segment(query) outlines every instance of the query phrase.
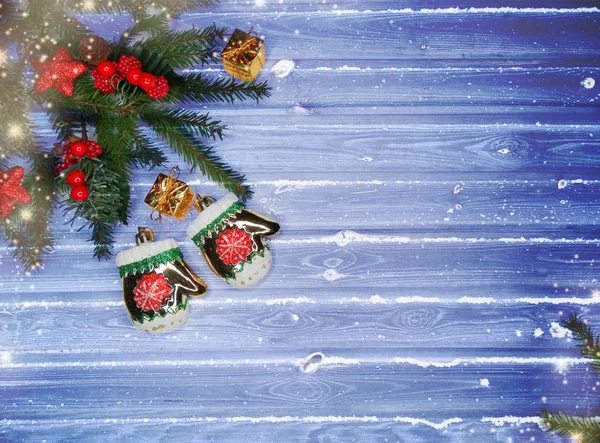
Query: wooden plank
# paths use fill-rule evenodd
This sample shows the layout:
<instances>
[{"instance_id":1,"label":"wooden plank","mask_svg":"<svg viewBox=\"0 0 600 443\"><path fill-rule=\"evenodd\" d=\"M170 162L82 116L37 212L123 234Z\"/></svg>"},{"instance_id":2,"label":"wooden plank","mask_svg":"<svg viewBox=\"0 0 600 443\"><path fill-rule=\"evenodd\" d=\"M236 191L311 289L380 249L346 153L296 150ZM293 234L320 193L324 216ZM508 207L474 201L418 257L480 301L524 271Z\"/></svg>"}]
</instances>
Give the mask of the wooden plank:
<instances>
[{"instance_id":1,"label":"wooden plank","mask_svg":"<svg viewBox=\"0 0 600 443\"><path fill-rule=\"evenodd\" d=\"M125 357L140 360L154 360L153 349L168 341L176 344L169 352L169 358L181 360L196 359L199 351L204 358L246 360L268 355L272 358L297 359L318 351L330 355L345 355L357 353L356 346L360 343L360 358L380 360L408 357L425 360L451 360L455 357L529 357L550 358L564 356L577 357L579 352L565 336L565 330L559 327L559 321L569 313L581 313L591 320L600 316L600 298L594 305L580 306L565 303L554 305L543 303L534 305L516 302L486 303L480 298L459 297L454 304L429 297L403 296L397 291L389 297L337 290L332 292L338 297L325 300L312 290L282 299L242 299L232 298L237 294L223 293L215 286L204 299L191 301L191 317L185 327L167 336L149 336L133 329L118 292L109 293L113 298L85 300L67 295L61 303L48 300L43 303L27 299L30 304L3 302L0 308L0 317L2 325L0 350L13 363L120 360Z\"/></svg>"},{"instance_id":2,"label":"wooden plank","mask_svg":"<svg viewBox=\"0 0 600 443\"><path fill-rule=\"evenodd\" d=\"M289 59L312 59L347 62L351 60L386 60L409 59L423 60L436 59L449 60L532 59L536 60L592 58L598 55L597 34L598 9L580 10L571 7L564 11L548 11L542 8L527 8L513 11L500 8L455 10L457 9L424 11L385 6L380 10L362 5L357 9L341 4L339 9L315 7L284 11L248 7L242 12L217 11L210 13L203 11L184 15L173 25L180 30L193 26L202 27L215 23L220 26L253 28L266 38L267 56L270 60ZM131 25L131 18L99 15L86 15L83 20L95 31L106 37L117 36Z\"/></svg>"},{"instance_id":3,"label":"wooden plank","mask_svg":"<svg viewBox=\"0 0 600 443\"><path fill-rule=\"evenodd\" d=\"M262 106L290 107L293 103L309 109L333 107L422 106L448 105L490 107L507 105L524 106L535 104L542 106L595 106L599 96L597 87L587 89L582 83L587 78L600 78L600 68L591 65L571 68L558 67L533 69L516 66L509 68L396 68L380 61L346 60L341 64L330 64L307 69L300 67L277 86L272 97L263 102ZM547 84L559 85L548 95ZM248 102L240 107L254 107L254 103ZM230 105L218 104L210 107L221 108ZM352 95L347 94L351 87Z\"/></svg>"},{"instance_id":4,"label":"wooden plank","mask_svg":"<svg viewBox=\"0 0 600 443\"><path fill-rule=\"evenodd\" d=\"M356 173L350 177L342 172L337 172L326 164L330 174L323 176L291 172L282 177L267 173L252 173L247 176L255 194L248 207L275 217L284 227L284 232L300 232L353 230L365 235L377 230L389 231L383 235L405 237L402 233L426 228L438 230L481 229L493 227L501 232L507 228L532 224L537 227L550 226L560 227L571 236L579 237L578 228L595 224L600 214L600 203L597 199L600 183L595 176L584 173L558 173L538 174L534 177L526 173L503 174L499 173L430 173L426 174ZM155 179L157 171L144 171L133 178L131 224L152 224L148 217L150 209L142 201ZM220 197L225 192L213 184L198 180L198 174L181 173L180 178L195 188L199 193ZM55 227L57 234L66 237L59 243L68 244L71 240L69 235L76 231L69 225L64 225L65 218L57 214ZM165 222L168 231L177 232L180 240L185 241L185 225L170 220ZM117 244L131 243L131 230L117 233ZM320 208L320 212L315 214L315 208Z\"/></svg>"},{"instance_id":5,"label":"wooden plank","mask_svg":"<svg viewBox=\"0 0 600 443\"><path fill-rule=\"evenodd\" d=\"M11 403L4 405L3 419L15 420L76 419L101 421L143 417L149 419L163 418L255 416L388 416L405 415L437 422L452 417L480 420L486 416L505 416L508 408L511 414L517 416L535 416L543 405L558 405L565 411L586 410L598 403L599 393L589 390L584 397L572 395L596 379L585 365L568 366L568 373L559 374L554 364L520 365L469 365L447 368L424 368L398 364L366 364L324 367L312 373L302 373L296 366L283 363L244 362L221 365L207 360L185 361L170 361L165 354L166 349L159 347L155 353L158 361L145 363L131 360L124 365L99 362L74 366L50 366L41 364L36 367L3 369L0 384L3 398L11 398ZM482 386L481 379L486 379L490 386Z\"/></svg>"},{"instance_id":6,"label":"wooden plank","mask_svg":"<svg viewBox=\"0 0 600 443\"><path fill-rule=\"evenodd\" d=\"M3 427L0 420L0 435L8 441L18 441L36 439L49 441L84 441L102 442L108 439L119 441L134 438L139 441L155 441L162 438L174 441L211 441L239 443L241 436L247 441L266 443L282 441L314 441L371 443L375 441L405 441L413 443L462 443L475 437L495 441L516 441L527 440L557 443L565 440L542 431L533 423L536 417L527 417L517 425L507 421L499 425L474 419L448 424L444 421L421 424L410 417L353 416L265 417L261 420L251 417L231 419L207 418L195 416L183 418L146 419L142 417L128 420L90 420L6 421Z\"/></svg>"},{"instance_id":7,"label":"wooden plank","mask_svg":"<svg viewBox=\"0 0 600 443\"><path fill-rule=\"evenodd\" d=\"M598 251L598 240L567 242L530 241L518 239L510 239L495 242L477 238L465 241L449 238L430 237L413 241L396 232L389 238L376 237L351 240L359 234L344 232L339 236L331 238L294 238L285 233L271 242L275 261L268 279L261 283L260 289L317 288L327 289L342 288L394 288L398 290L432 288L471 288L481 296L492 296L493 289L504 286L518 288L524 283L530 286L547 289L549 296L555 285L562 288L574 287L593 288L598 280L593 272ZM44 273L48 278L37 283L47 292L68 292L118 290L120 282L116 268L112 262L100 262L91 266L91 258L73 263L73 251L65 239L59 251L47 257ZM38 290L31 280L14 273L14 277L1 285L2 293L34 293ZM202 275L211 276L206 264L195 246L181 237L185 259ZM81 285L64 285L76 273ZM133 233L118 235L127 242L131 242ZM63 274L66 265L71 271L68 276ZM82 247L81 238L71 241ZM119 250L126 245L119 243ZM223 286L219 281L215 287Z\"/></svg>"},{"instance_id":8,"label":"wooden plank","mask_svg":"<svg viewBox=\"0 0 600 443\"><path fill-rule=\"evenodd\" d=\"M323 166L330 171L327 176L291 172L279 177L272 174L253 173L247 176L255 194L249 206L258 211L269 213L280 221L287 231L340 230L383 230L416 229L420 227L443 226L448 229L465 225L502 227L528 224L561 226L595 224L600 214L600 203L596 198L600 188L600 183L593 175L579 174L537 174L534 178L530 174L458 173L401 174L387 173L344 174L343 167L335 170L328 163ZM132 190L132 205L133 223L148 223L148 208L142 201L155 179L156 171L138 175ZM198 192L218 197L224 191L198 179L198 175L182 173L179 178L193 186ZM321 208L320 212L315 214L315 208Z\"/></svg>"},{"instance_id":9,"label":"wooden plank","mask_svg":"<svg viewBox=\"0 0 600 443\"><path fill-rule=\"evenodd\" d=\"M398 124L398 117L373 116L369 118L362 117L362 123L344 120L340 125L339 118L317 118L299 122L295 116L287 116L280 119L262 116L259 112L253 125L245 116L238 124L235 118L228 118L229 129L223 142L218 143L218 148L225 161L248 173L259 172L275 174L291 170L300 163L304 172L323 173L326 167L332 171L342 167L349 172L397 172L471 171L484 170L491 172L538 170L543 167L546 171L573 173L590 171L600 166L600 158L597 154L600 141L590 134L600 133L600 127L572 128L561 126L551 127L502 127L498 124L481 125Z\"/></svg>"},{"instance_id":10,"label":"wooden plank","mask_svg":"<svg viewBox=\"0 0 600 443\"><path fill-rule=\"evenodd\" d=\"M591 172L600 166L600 141L593 135L600 132L600 125L500 124L495 116L490 116L480 123L473 122L476 116L458 117L452 120L436 121L441 117L372 115L359 117L321 116L302 117L289 113L275 116L256 111L248 115L230 115L220 116L229 127L224 141L214 142L226 162L247 173L261 173L266 177L294 170L295 165L301 164L304 173L320 173L342 169L348 172L399 173L454 171L468 172L485 170L492 172L513 171L520 172L545 170L554 174ZM47 128L41 134L49 145L55 141L54 133ZM169 159L172 164L184 164L179 157L170 152ZM36 123L42 125L46 115L36 114Z\"/></svg>"}]
</instances>

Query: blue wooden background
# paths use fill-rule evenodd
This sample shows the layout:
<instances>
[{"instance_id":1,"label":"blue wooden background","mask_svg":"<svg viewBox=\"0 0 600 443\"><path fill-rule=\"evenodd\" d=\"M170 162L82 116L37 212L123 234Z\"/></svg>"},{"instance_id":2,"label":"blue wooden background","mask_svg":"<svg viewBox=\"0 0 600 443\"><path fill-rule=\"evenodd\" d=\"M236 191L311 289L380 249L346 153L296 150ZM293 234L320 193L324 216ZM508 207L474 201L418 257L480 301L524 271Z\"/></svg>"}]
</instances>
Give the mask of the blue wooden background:
<instances>
[{"instance_id":1,"label":"blue wooden background","mask_svg":"<svg viewBox=\"0 0 600 443\"><path fill-rule=\"evenodd\" d=\"M185 224L169 221L153 226L158 238L176 237L188 261L209 284L209 295L193 302L191 322L176 333L154 337L134 330L123 307L120 280L114 263L91 260L91 245L57 213L54 226L58 244L42 272L27 276L2 246L0 293L0 441L127 441L488 442L563 441L539 430L536 417L542 406L594 415L599 404L598 380L556 322L571 312L582 313L598 327L599 195L600 10L589 0L505 0L499 4L483 0L334 1L280 0L250 1L224 0L220 5L188 14L172 24L178 29L215 24L255 30L266 39L268 61L259 78L272 84L273 96L261 103L201 106L230 127L217 152L247 176L256 194L249 207L277 217L283 233L271 243L275 261L270 275L259 287L246 291L232 290L213 276L195 247L185 239ZM131 246L136 225L150 225L143 199L157 172L139 171L134 176L132 225L118 230L118 250ZM111 38L130 24L130 17L85 16L94 31ZM182 174L199 192L219 197L225 192L197 174ZM38 114L39 130L50 146L55 137ZM197 69L212 76L226 75L218 65ZM174 155L170 165L183 163Z\"/></svg>"}]
</instances>

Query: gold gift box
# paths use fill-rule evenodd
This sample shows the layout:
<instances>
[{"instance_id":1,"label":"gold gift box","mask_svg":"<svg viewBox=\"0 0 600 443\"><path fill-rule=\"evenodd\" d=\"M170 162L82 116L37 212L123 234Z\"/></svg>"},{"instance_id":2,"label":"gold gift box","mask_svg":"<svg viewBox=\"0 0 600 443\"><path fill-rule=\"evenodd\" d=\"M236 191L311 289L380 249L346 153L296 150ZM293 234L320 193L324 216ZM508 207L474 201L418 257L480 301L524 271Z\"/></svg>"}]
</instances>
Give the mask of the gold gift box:
<instances>
[{"instance_id":1,"label":"gold gift box","mask_svg":"<svg viewBox=\"0 0 600 443\"><path fill-rule=\"evenodd\" d=\"M161 220L161 214L179 221L183 221L196 202L196 193L185 183L175 178L171 175L160 173L149 192L143 201L154 209L151 215L151 219L155 211L159 213L157 218Z\"/></svg>"},{"instance_id":2,"label":"gold gift box","mask_svg":"<svg viewBox=\"0 0 600 443\"><path fill-rule=\"evenodd\" d=\"M250 82L254 81L259 74L266 59L266 53L264 41L252 35L246 33L236 28L229 40L227 45L221 54L221 60L224 66L225 71L234 77L244 81Z\"/></svg>"}]
</instances>

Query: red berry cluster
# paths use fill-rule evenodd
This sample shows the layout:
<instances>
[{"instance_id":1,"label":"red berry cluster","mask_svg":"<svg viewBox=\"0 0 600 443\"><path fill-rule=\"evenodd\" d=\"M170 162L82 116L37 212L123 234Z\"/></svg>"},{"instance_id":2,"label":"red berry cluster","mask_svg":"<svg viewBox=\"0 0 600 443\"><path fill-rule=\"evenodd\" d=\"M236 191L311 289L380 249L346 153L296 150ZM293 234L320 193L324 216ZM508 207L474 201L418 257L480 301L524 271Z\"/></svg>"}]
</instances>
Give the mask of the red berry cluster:
<instances>
[{"instance_id":1,"label":"red berry cluster","mask_svg":"<svg viewBox=\"0 0 600 443\"><path fill-rule=\"evenodd\" d=\"M157 99L163 98L167 96L169 91L169 86L167 81L164 76L156 76L142 71L142 64L135 56L121 55L119 62L103 61L96 68L91 71L94 78L94 87L102 92L109 94L114 93L117 83L124 78L131 84L140 87L147 93L150 98Z\"/></svg>"},{"instance_id":2,"label":"red berry cluster","mask_svg":"<svg viewBox=\"0 0 600 443\"><path fill-rule=\"evenodd\" d=\"M89 158L95 158L101 155L103 151L101 145L95 141L86 141L79 140L67 143L66 143L59 154L63 160L55 166L55 171L56 175L76 164L85 156Z\"/></svg>"},{"instance_id":3,"label":"red berry cluster","mask_svg":"<svg viewBox=\"0 0 600 443\"><path fill-rule=\"evenodd\" d=\"M86 201L89 195L89 189L85 186L86 174L81 170L73 170L67 174L66 181L68 185L72 188L70 194L71 198L76 201Z\"/></svg>"}]
</instances>

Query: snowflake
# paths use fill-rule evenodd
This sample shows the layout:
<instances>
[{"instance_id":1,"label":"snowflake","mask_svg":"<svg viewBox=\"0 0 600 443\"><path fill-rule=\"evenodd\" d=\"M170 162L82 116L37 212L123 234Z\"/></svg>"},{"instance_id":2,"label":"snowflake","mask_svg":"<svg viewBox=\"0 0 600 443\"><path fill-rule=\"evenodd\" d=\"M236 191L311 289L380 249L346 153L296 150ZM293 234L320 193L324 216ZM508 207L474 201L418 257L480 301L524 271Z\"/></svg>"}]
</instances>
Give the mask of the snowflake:
<instances>
[{"instance_id":1,"label":"snowflake","mask_svg":"<svg viewBox=\"0 0 600 443\"><path fill-rule=\"evenodd\" d=\"M151 273L143 276L139 281L133 291L135 300L137 307L145 311L149 311L152 310L157 311L165 300L170 296L172 289L167 280L162 274Z\"/></svg>"},{"instance_id":2,"label":"snowflake","mask_svg":"<svg viewBox=\"0 0 600 443\"><path fill-rule=\"evenodd\" d=\"M235 265L246 260L248 256L252 251L252 240L249 234L242 230L236 228L232 228L223 232L216 241L217 247L216 252L224 263Z\"/></svg>"}]
</instances>

